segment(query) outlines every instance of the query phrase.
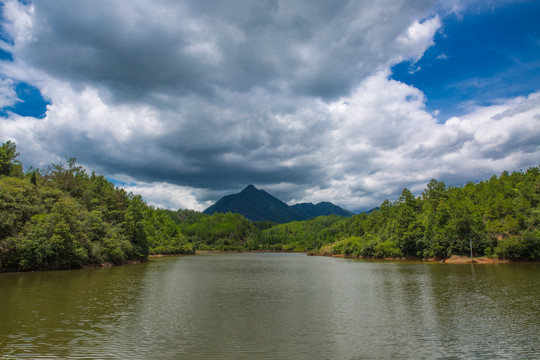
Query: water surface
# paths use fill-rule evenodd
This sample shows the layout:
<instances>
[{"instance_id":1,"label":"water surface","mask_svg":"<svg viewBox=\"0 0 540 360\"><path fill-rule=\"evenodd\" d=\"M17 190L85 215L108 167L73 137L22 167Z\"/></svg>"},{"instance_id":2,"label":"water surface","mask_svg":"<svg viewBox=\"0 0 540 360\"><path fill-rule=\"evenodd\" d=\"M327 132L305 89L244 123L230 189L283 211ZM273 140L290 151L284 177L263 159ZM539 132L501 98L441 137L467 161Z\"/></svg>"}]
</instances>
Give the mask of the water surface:
<instances>
[{"instance_id":1,"label":"water surface","mask_svg":"<svg viewBox=\"0 0 540 360\"><path fill-rule=\"evenodd\" d=\"M0 351L6 358L131 359L355 359L419 358L471 359L540 358L540 264L460 265L378 261L357 261L338 258L310 257L301 254L252 253L248 254L209 254L186 257L155 258L148 263L110 268L47 272L0 274Z\"/></svg>"}]
</instances>

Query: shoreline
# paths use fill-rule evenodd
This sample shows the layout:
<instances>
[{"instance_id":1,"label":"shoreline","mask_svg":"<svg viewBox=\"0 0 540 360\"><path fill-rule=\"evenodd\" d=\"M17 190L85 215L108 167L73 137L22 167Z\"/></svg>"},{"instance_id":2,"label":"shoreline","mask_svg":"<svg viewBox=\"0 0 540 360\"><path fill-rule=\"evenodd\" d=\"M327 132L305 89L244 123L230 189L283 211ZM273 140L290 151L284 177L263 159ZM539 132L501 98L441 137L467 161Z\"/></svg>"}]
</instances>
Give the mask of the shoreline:
<instances>
[{"instance_id":1,"label":"shoreline","mask_svg":"<svg viewBox=\"0 0 540 360\"><path fill-rule=\"evenodd\" d=\"M197 250L195 254L216 253L307 253L304 251L287 251L267 250L237 250L239 251L233 250L229 251L225 250Z\"/></svg>"},{"instance_id":2,"label":"shoreline","mask_svg":"<svg viewBox=\"0 0 540 360\"><path fill-rule=\"evenodd\" d=\"M507 264L512 262L507 259L489 258L485 257L473 258L471 262L471 257L453 255L449 258L444 260L443 263L454 264L472 264L470 263L479 264Z\"/></svg>"},{"instance_id":3,"label":"shoreline","mask_svg":"<svg viewBox=\"0 0 540 360\"><path fill-rule=\"evenodd\" d=\"M145 259L129 260L125 260L120 263L117 264L109 262L105 262L94 264L83 265L80 269L95 268L108 268L116 266L127 265L139 264L142 263L147 262L150 260L147 258ZM78 268L74 268L72 269L64 269L67 270L75 270ZM53 270L64 270L62 269L50 269Z\"/></svg>"},{"instance_id":4,"label":"shoreline","mask_svg":"<svg viewBox=\"0 0 540 360\"><path fill-rule=\"evenodd\" d=\"M155 258L179 256L194 256L198 254L227 254L250 253L303 253L309 256L320 256L362 260L397 261L411 261L433 263L458 264L500 264L523 263L531 263L540 262L540 259L523 258L517 259L503 259L487 257L475 257L471 262L471 258L466 256L453 255L448 258L431 258L409 257L390 257L384 258L347 256L343 254L327 254L307 252L296 252L284 251L262 250L236 251L208 250L201 250L191 254L150 254L146 259L130 260L126 260L121 263L117 264L106 262L94 264L89 264L76 268L39 267L27 270L21 270L6 268L0 268L0 273L23 272L46 271L58 271L87 269L108 268L116 266L127 265L131 265L149 262L151 258Z\"/></svg>"},{"instance_id":5,"label":"shoreline","mask_svg":"<svg viewBox=\"0 0 540 360\"><path fill-rule=\"evenodd\" d=\"M187 254L180 253L176 254L149 254L148 257L149 259L152 258L168 257L179 256L194 256L195 254L196 253L191 254Z\"/></svg>"},{"instance_id":6,"label":"shoreline","mask_svg":"<svg viewBox=\"0 0 540 360\"><path fill-rule=\"evenodd\" d=\"M131 265L149 262L148 258L143 259L131 260L125 260L120 263L105 262L92 264L86 264L79 267L67 267L47 266L43 266L24 270L13 268L0 268L0 273L35 272L58 271L65 271L87 269L110 268L112 267L126 265Z\"/></svg>"},{"instance_id":7,"label":"shoreline","mask_svg":"<svg viewBox=\"0 0 540 360\"><path fill-rule=\"evenodd\" d=\"M431 258L409 257L388 257L384 258L370 257L363 257L347 256L343 254L324 254L299 251L299 252L284 251L262 250L234 251L208 250L199 250L193 255L202 254L213 254L244 253L303 253L309 256L321 256L351 259L365 260L408 261L426 262L431 263L460 264L494 264L529 263L540 262L540 259L521 258L519 259L505 259L486 257L474 257L472 262L470 257L466 256L454 255L448 258Z\"/></svg>"},{"instance_id":8,"label":"shoreline","mask_svg":"<svg viewBox=\"0 0 540 360\"><path fill-rule=\"evenodd\" d=\"M466 256L453 255L448 258L431 258L409 257L376 258L374 257L363 257L347 256L343 254L307 254L310 256L319 256L336 257L349 259L368 260L376 260L399 261L415 261L436 263L434 262L449 264L504 264L528 262L532 263L540 261L539 259L504 259L485 257L475 257L471 262L471 258Z\"/></svg>"}]
</instances>

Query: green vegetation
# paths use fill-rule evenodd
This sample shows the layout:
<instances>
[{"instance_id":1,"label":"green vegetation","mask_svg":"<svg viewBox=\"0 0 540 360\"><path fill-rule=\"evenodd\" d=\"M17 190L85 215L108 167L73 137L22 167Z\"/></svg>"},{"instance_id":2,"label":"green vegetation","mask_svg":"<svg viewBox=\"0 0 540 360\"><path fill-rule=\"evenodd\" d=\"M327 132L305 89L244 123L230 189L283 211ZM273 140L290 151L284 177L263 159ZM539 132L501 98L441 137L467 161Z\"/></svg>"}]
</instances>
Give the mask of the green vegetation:
<instances>
[{"instance_id":1,"label":"green vegetation","mask_svg":"<svg viewBox=\"0 0 540 360\"><path fill-rule=\"evenodd\" d=\"M141 197L117 188L103 176L88 175L82 167L76 164L76 158L68 158L66 163L53 164L45 171L30 169L23 174L22 166L16 159L18 155L14 143L6 142L0 151L0 268L22 270L45 268L66 269L107 262L117 264L132 260L146 259L149 253L193 253L193 249L171 219L145 204Z\"/></svg>"},{"instance_id":2,"label":"green vegetation","mask_svg":"<svg viewBox=\"0 0 540 360\"><path fill-rule=\"evenodd\" d=\"M469 183L462 187L447 187L443 181L431 180L418 198L405 188L396 202L384 201L376 211L348 217L332 215L280 224L267 221L251 222L241 215L229 213L209 215L190 210L169 211L149 207L140 197L117 188L103 176L88 173L71 158L65 163L53 164L45 170L31 168L24 172L14 143L8 141L0 146L0 268L16 270L77 268L86 265L108 262L118 264L131 260L144 260L150 254L192 254L197 250L240 251L250 250L305 251L328 255L337 254L354 257L433 257L444 258L454 255L468 255L470 241L476 256L490 256L509 259L540 259L540 167L531 168L524 172L503 173L479 184Z\"/></svg>"},{"instance_id":3,"label":"green vegetation","mask_svg":"<svg viewBox=\"0 0 540 360\"><path fill-rule=\"evenodd\" d=\"M398 201L391 203L387 200L381 204L380 208L369 215L364 214L353 217L350 221L356 223L346 225L347 230L337 236L336 241L321 248L319 253L328 254L340 254L356 257L435 257L444 258L454 255L470 255L470 241L476 256L483 255L509 259L521 258L540 259L540 169L536 167L523 172L503 173L498 177L494 176L490 179L477 184L469 183L462 187L447 187L444 182L431 180L422 194L417 199L409 190L404 189Z\"/></svg>"},{"instance_id":4,"label":"green vegetation","mask_svg":"<svg viewBox=\"0 0 540 360\"><path fill-rule=\"evenodd\" d=\"M334 241L337 235L341 233L342 228L348 219L337 215L331 215L327 216L321 216L310 220L302 221L297 221L278 225L262 231L262 235L261 244L263 248L279 251L305 251L318 249L322 245Z\"/></svg>"},{"instance_id":5,"label":"green vegetation","mask_svg":"<svg viewBox=\"0 0 540 360\"><path fill-rule=\"evenodd\" d=\"M338 254L354 257L389 257L444 258L454 255L469 255L471 241L475 256L490 256L508 259L527 258L540 259L540 168L535 167L523 172L503 173L488 180L476 184L471 182L461 187L447 187L443 181L431 180L422 194L418 198L408 189L403 190L398 200L394 202L386 200L374 211L349 217L330 215L303 221L296 221L274 225L268 222L254 222L260 233L259 242L255 241L256 248L279 251L306 251L323 254Z\"/></svg>"},{"instance_id":6,"label":"green vegetation","mask_svg":"<svg viewBox=\"0 0 540 360\"><path fill-rule=\"evenodd\" d=\"M260 242L260 232L251 222L241 215L229 212L225 214L215 213L212 215L208 215L190 210L180 210L176 212L169 212L169 214L176 222L181 230L188 238L190 243L198 250L229 251L237 251L254 250L259 249L258 245Z\"/></svg>"}]
</instances>

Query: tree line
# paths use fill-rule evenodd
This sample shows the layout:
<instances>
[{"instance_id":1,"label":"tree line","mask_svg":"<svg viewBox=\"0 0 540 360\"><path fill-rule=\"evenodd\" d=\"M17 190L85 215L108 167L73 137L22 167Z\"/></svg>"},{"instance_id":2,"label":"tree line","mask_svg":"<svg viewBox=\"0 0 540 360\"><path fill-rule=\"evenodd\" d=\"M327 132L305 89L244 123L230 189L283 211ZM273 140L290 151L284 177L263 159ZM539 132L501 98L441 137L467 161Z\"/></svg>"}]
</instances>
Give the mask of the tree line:
<instances>
[{"instance_id":1,"label":"tree line","mask_svg":"<svg viewBox=\"0 0 540 360\"><path fill-rule=\"evenodd\" d=\"M117 187L102 175L88 174L72 157L43 169L29 168L25 172L14 142L8 141L0 146L0 268L19 270L47 268L73 268L106 262L116 264L132 260L142 260L153 254L193 254L197 250L241 251L254 250L289 251L307 251L319 254L340 254L353 257L393 257L444 258L454 255L468 255L471 242L475 256L540 259L540 167L534 167L525 171L507 172L478 183L470 182L460 187L448 187L443 181L431 180L418 198L406 188L395 202L385 201L374 211L347 218L333 215L282 224L267 222L251 222L239 214L205 214L191 210L172 211L154 208L145 203L142 198Z\"/></svg>"},{"instance_id":2,"label":"tree line","mask_svg":"<svg viewBox=\"0 0 540 360\"><path fill-rule=\"evenodd\" d=\"M85 265L107 263L119 264L131 260L143 260L153 253L193 253L193 249L171 218L147 205L141 197L116 187L102 175L88 174L83 167L76 165L76 158L67 158L65 162L52 164L45 170L31 168L24 172L22 165L17 159L19 155L13 142L7 141L0 149L0 268L17 270L78 268Z\"/></svg>"},{"instance_id":3,"label":"tree line","mask_svg":"<svg viewBox=\"0 0 540 360\"><path fill-rule=\"evenodd\" d=\"M443 181L431 180L418 198L406 187L395 202L385 200L374 212L358 214L350 218L335 218L323 217L304 222L298 222L278 225L262 232L263 242L279 249L310 251L318 254L329 255L339 254L352 257L379 258L413 257L418 258L445 258L455 255L469 255L471 247L475 256L488 256L506 259L540 259L540 167L532 167L526 171L504 172L485 181L477 183L470 182L460 187L448 187Z\"/></svg>"}]
</instances>

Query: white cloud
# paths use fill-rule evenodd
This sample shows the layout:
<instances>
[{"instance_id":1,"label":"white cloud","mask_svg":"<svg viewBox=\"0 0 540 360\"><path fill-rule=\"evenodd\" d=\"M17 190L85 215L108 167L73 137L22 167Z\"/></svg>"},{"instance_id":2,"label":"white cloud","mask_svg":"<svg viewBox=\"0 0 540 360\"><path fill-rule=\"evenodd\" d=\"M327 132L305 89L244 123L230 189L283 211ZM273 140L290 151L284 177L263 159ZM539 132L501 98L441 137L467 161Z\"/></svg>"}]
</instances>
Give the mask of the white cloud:
<instances>
[{"instance_id":1,"label":"white cloud","mask_svg":"<svg viewBox=\"0 0 540 360\"><path fill-rule=\"evenodd\" d=\"M1 62L0 105L14 103L13 82L24 81L34 84L51 103L43 119L25 118L14 114L0 120L0 140L15 139L24 164L43 167L66 156L77 156L81 164L113 179L129 179L126 190L141 194L150 203L158 207L203 209L224 194L239 191L250 182L290 203L298 201L330 201L354 210L378 206L385 198L396 199L404 186L418 193L432 177L454 184L488 177L494 173L534 165L540 154L538 93L525 98L504 99L496 106L470 108L465 115L440 124L436 113L426 111L424 93L413 87L388 79L390 66L405 59L417 61L431 45L441 23L439 16L430 16L435 1L309 1L263 3L240 0L209 5L199 1L111 2L66 1L38 2L30 6L9 0L4 7L5 27L15 44L2 44L14 57L13 62Z\"/></svg>"},{"instance_id":2,"label":"white cloud","mask_svg":"<svg viewBox=\"0 0 540 360\"><path fill-rule=\"evenodd\" d=\"M406 59L411 59L415 61L419 60L423 55L426 50L434 44L433 38L435 34L441 27L441 21L438 15L433 17L433 18L422 21L417 21L410 25L408 29L396 39L397 54L399 54L398 63Z\"/></svg>"},{"instance_id":3,"label":"white cloud","mask_svg":"<svg viewBox=\"0 0 540 360\"><path fill-rule=\"evenodd\" d=\"M12 79L0 79L0 108L8 107L14 105L18 100L18 98L14 86Z\"/></svg>"},{"instance_id":4,"label":"white cloud","mask_svg":"<svg viewBox=\"0 0 540 360\"><path fill-rule=\"evenodd\" d=\"M120 186L128 192L131 192L135 194L140 194L147 203L158 208L174 210L181 209L189 209L198 211L202 211L213 203L209 201L203 202L202 203L197 199L196 190L186 187L165 183L152 183L138 182L124 186Z\"/></svg>"},{"instance_id":5,"label":"white cloud","mask_svg":"<svg viewBox=\"0 0 540 360\"><path fill-rule=\"evenodd\" d=\"M476 108L471 112L460 117L455 117L442 124L425 109L425 98L418 89L387 78L387 73L381 72L365 80L350 97L340 99L329 106L329 111L336 125L331 137L326 142L331 145L323 149L318 155L325 166L331 184L327 189L316 186L306 189L303 195L294 201L322 201L329 198L351 209L365 209L379 205L386 197L394 201L404 186L419 194L425 188L425 184L434 178L459 186L470 180L481 180L506 170L520 170L535 165L540 156L540 93L505 100L496 105Z\"/></svg>"},{"instance_id":6,"label":"white cloud","mask_svg":"<svg viewBox=\"0 0 540 360\"><path fill-rule=\"evenodd\" d=\"M439 54L436 58L436 59L441 60L445 60L449 59L449 56L443 53Z\"/></svg>"}]
</instances>

